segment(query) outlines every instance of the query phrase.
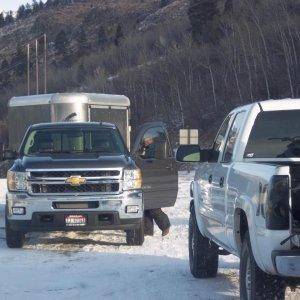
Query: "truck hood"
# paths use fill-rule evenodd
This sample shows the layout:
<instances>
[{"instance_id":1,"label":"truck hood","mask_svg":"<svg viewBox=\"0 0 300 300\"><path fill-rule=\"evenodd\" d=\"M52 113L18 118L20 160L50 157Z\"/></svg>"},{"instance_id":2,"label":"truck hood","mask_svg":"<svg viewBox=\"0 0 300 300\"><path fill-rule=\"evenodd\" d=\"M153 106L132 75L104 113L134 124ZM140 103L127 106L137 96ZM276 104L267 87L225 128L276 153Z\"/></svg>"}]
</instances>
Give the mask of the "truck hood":
<instances>
[{"instance_id":1,"label":"truck hood","mask_svg":"<svg viewBox=\"0 0 300 300\"><path fill-rule=\"evenodd\" d=\"M23 172L29 169L82 169L105 168L134 168L135 164L131 157L126 155L122 155L118 156L90 156L86 157L82 156L73 157L53 156L26 157L16 160L11 170Z\"/></svg>"}]
</instances>

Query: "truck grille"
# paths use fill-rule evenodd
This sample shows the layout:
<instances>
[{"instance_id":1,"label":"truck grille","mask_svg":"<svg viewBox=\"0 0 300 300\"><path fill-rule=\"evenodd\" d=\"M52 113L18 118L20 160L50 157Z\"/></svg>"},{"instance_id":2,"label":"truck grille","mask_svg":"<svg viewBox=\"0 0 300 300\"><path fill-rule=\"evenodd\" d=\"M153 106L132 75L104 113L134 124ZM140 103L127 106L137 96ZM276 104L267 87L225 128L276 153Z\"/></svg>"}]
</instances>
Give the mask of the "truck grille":
<instances>
[{"instance_id":1,"label":"truck grille","mask_svg":"<svg viewBox=\"0 0 300 300\"><path fill-rule=\"evenodd\" d=\"M75 170L28 170L29 193L36 195L40 194L44 195L75 194L115 194L119 193L121 187L120 185L122 173L122 169L114 169L108 170L104 169L96 170ZM74 176L84 178L84 183L76 185L73 185L67 180Z\"/></svg>"},{"instance_id":2,"label":"truck grille","mask_svg":"<svg viewBox=\"0 0 300 300\"><path fill-rule=\"evenodd\" d=\"M83 177L113 177L121 175L119 170L96 170L94 171L49 171L35 172L31 172L31 177L38 178L67 178L71 176L75 176L79 175Z\"/></svg>"},{"instance_id":3,"label":"truck grille","mask_svg":"<svg viewBox=\"0 0 300 300\"><path fill-rule=\"evenodd\" d=\"M102 183L100 184L86 184L79 186L73 186L65 184L53 184L49 185L45 184L32 184L32 192L35 194L44 194L42 193L49 194L70 193L76 194L79 193L103 193L118 192L119 190L119 183Z\"/></svg>"}]
</instances>

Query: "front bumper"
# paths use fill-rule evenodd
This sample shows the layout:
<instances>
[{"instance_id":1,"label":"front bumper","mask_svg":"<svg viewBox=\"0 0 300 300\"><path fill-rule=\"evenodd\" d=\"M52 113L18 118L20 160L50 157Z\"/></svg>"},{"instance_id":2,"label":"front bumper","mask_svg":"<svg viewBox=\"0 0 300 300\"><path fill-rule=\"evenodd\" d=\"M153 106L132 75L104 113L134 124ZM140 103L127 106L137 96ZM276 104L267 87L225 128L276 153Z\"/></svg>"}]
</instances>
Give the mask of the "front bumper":
<instances>
[{"instance_id":1,"label":"front bumper","mask_svg":"<svg viewBox=\"0 0 300 300\"><path fill-rule=\"evenodd\" d=\"M123 230L137 228L140 224L143 217L144 208L142 192L140 190L130 191L115 195L103 195L73 196L69 195L63 196L33 196L23 193L7 193L7 206L6 213L8 225L13 229L25 232L46 231L71 231L78 230L82 231L99 230ZM65 223L65 216L74 215L84 215L88 223L83 227L67 227ZM93 203L93 206L87 205L87 209L82 208L78 209L73 208L71 204L68 209L58 209L56 204L61 202L73 204L80 203ZM12 207L24 207L26 213L23 215L14 215L12 211ZM138 206L138 212L134 213L127 213L127 206Z\"/></svg>"},{"instance_id":2,"label":"front bumper","mask_svg":"<svg viewBox=\"0 0 300 300\"><path fill-rule=\"evenodd\" d=\"M276 268L278 275L286 277L299 277L300 279L300 250L286 250L282 251L273 251L272 254L273 262Z\"/></svg>"}]
</instances>

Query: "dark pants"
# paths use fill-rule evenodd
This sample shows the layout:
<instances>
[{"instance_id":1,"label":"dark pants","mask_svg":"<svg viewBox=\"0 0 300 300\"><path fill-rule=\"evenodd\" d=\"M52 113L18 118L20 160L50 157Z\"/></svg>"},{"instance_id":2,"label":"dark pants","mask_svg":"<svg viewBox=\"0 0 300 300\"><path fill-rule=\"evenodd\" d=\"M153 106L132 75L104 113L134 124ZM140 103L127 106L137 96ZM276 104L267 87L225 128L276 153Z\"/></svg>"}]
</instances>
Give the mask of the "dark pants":
<instances>
[{"instance_id":1,"label":"dark pants","mask_svg":"<svg viewBox=\"0 0 300 300\"><path fill-rule=\"evenodd\" d=\"M155 221L155 222L162 232L163 231L167 229L171 226L168 216L161 210L163 209L153 209L151 210L146 210L145 213L145 234L149 235L153 235L153 228L154 226L153 221Z\"/></svg>"}]
</instances>

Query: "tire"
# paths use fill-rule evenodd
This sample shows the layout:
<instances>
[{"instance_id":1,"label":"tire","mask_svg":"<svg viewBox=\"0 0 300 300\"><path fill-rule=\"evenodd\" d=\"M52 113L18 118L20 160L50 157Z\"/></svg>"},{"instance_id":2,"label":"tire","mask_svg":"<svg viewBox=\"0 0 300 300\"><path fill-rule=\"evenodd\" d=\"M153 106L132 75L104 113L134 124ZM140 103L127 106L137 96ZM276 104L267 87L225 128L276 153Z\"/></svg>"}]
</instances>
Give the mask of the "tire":
<instances>
[{"instance_id":1,"label":"tire","mask_svg":"<svg viewBox=\"0 0 300 300\"><path fill-rule=\"evenodd\" d=\"M240 264L240 298L243 300L253 300L274 299L278 300L285 299L285 290L286 288L284 280L277 276L267 274L260 269L256 263L255 259L252 252L249 234L250 233L246 232L242 247L241 257Z\"/></svg>"},{"instance_id":2,"label":"tire","mask_svg":"<svg viewBox=\"0 0 300 300\"><path fill-rule=\"evenodd\" d=\"M21 248L24 246L25 240L25 233L19 231L15 231L11 229L7 221L7 217L6 220L6 224L5 228L6 236L6 243L9 248Z\"/></svg>"},{"instance_id":3,"label":"tire","mask_svg":"<svg viewBox=\"0 0 300 300\"><path fill-rule=\"evenodd\" d=\"M126 233L126 241L128 245L133 246L139 246L143 245L144 241L144 222L141 222L140 228L132 230L127 230Z\"/></svg>"},{"instance_id":4,"label":"tire","mask_svg":"<svg viewBox=\"0 0 300 300\"><path fill-rule=\"evenodd\" d=\"M194 211L193 209L190 216L189 225L189 258L190 270L192 274L195 278L211 278L216 277L218 269L218 247L211 241L207 238L203 236L199 230L196 219Z\"/></svg>"}]
</instances>

